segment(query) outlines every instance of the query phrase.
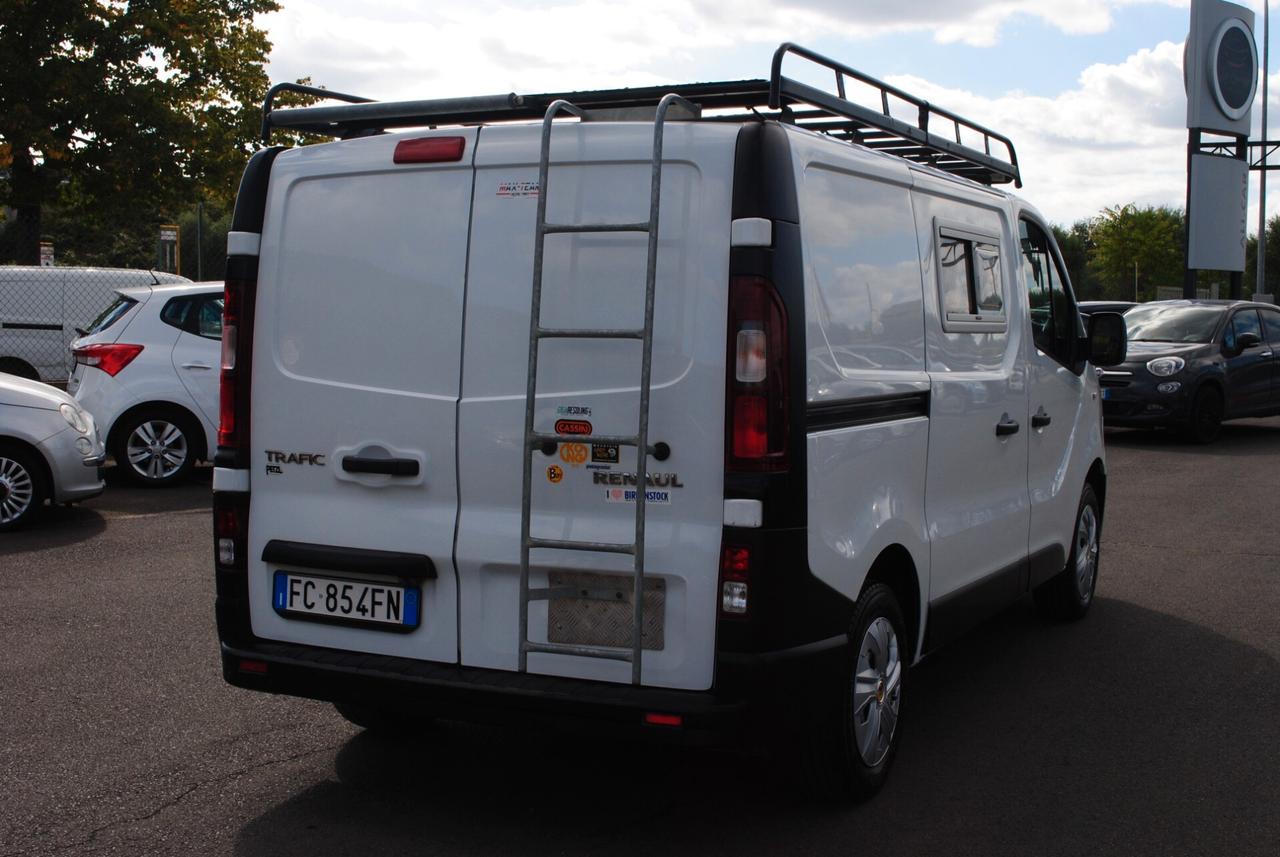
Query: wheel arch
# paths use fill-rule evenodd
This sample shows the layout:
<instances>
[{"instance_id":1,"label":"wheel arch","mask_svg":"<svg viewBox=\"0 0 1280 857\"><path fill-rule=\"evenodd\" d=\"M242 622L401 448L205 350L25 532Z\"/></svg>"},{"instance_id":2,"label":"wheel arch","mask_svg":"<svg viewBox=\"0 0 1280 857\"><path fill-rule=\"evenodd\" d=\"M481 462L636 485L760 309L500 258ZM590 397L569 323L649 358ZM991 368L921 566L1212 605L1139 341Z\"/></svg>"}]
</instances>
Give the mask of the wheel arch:
<instances>
[{"instance_id":1,"label":"wheel arch","mask_svg":"<svg viewBox=\"0 0 1280 857\"><path fill-rule=\"evenodd\" d=\"M120 434L129 419L142 411L153 410L164 410L179 415L196 428L192 438L196 445L196 460L209 460L210 439L206 435L204 423L195 412L181 404L165 400L153 400L134 404L117 416L107 435L107 449L114 450L120 440Z\"/></svg>"},{"instance_id":2,"label":"wheel arch","mask_svg":"<svg viewBox=\"0 0 1280 857\"><path fill-rule=\"evenodd\" d=\"M36 445L26 440L12 435L0 434L0 447L7 446L16 447L32 454L35 459L40 465L46 488L51 498L55 492L55 486L52 467L42 450Z\"/></svg>"},{"instance_id":3,"label":"wheel arch","mask_svg":"<svg viewBox=\"0 0 1280 857\"><path fill-rule=\"evenodd\" d=\"M34 365L22 358L12 355L0 355L0 372L5 372L32 380L42 381L42 377ZM10 367L25 371L14 371Z\"/></svg>"},{"instance_id":4,"label":"wheel arch","mask_svg":"<svg viewBox=\"0 0 1280 857\"><path fill-rule=\"evenodd\" d=\"M880 583L887 585L895 595L908 626L907 630L910 652L906 662L913 662L920 647L920 635L922 628L921 582L918 569L908 549L901 544L895 543L884 548L873 563L862 585L862 591L875 584Z\"/></svg>"}]
</instances>

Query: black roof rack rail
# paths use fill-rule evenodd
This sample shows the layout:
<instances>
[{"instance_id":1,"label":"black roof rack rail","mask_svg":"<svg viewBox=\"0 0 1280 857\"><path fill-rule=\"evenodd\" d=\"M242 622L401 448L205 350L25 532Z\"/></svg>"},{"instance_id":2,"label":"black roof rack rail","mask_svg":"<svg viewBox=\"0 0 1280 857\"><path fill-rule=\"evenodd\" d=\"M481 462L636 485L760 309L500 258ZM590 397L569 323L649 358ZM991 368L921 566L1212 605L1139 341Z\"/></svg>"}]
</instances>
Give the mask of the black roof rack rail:
<instances>
[{"instance_id":1,"label":"black roof rack rail","mask_svg":"<svg viewBox=\"0 0 1280 857\"><path fill-rule=\"evenodd\" d=\"M749 110L746 114L704 117L714 121L773 118L990 185L1010 182L1022 187L1015 147L1008 137L803 47L785 42L774 52L770 78L620 89L522 95L512 94L411 101L383 102L298 84L277 84L268 92L263 109L262 137L265 145L274 127L346 138L398 128L542 119L548 105L563 98L587 111L653 107L668 93L675 93L707 110L734 108ZM828 69L835 74L835 94L782 75L782 61L788 53ZM295 108L273 108L275 96L284 90L348 103ZM879 110L848 99L846 81L851 80L879 92ZM914 123L895 117L890 110L896 101L915 109ZM940 124L948 127L945 136L932 130ZM980 149L965 141L981 139Z\"/></svg>"}]
</instances>

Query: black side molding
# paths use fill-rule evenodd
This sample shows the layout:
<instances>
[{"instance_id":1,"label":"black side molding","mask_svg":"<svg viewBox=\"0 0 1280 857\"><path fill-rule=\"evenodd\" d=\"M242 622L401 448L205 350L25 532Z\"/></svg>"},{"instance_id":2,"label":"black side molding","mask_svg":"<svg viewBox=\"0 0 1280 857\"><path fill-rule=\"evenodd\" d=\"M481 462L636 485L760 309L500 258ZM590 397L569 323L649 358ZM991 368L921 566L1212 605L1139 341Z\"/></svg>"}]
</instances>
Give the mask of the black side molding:
<instances>
[{"instance_id":1,"label":"black side molding","mask_svg":"<svg viewBox=\"0 0 1280 857\"><path fill-rule=\"evenodd\" d=\"M333 546L271 539L265 546L261 558L265 562L333 571L387 575L416 580L437 579L437 570L431 559L425 555L401 552Z\"/></svg>"},{"instance_id":2,"label":"black side molding","mask_svg":"<svg viewBox=\"0 0 1280 857\"><path fill-rule=\"evenodd\" d=\"M823 431L929 416L930 393L926 391L904 394L897 394L837 402L810 404L806 410L806 426L808 432Z\"/></svg>"},{"instance_id":3,"label":"black side molding","mask_svg":"<svg viewBox=\"0 0 1280 857\"><path fill-rule=\"evenodd\" d=\"M419 463L416 459L402 458L382 458L348 455L343 457L341 465L344 472L388 475L393 476L413 477L419 475L420 469Z\"/></svg>"}]
</instances>

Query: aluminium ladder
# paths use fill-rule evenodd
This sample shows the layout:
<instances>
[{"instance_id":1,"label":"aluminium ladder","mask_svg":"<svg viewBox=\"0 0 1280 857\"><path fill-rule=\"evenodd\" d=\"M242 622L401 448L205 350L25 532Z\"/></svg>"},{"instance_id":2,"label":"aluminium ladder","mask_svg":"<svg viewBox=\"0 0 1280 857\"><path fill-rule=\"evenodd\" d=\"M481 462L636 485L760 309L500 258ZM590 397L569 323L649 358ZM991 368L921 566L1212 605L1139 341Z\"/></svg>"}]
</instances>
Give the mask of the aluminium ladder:
<instances>
[{"instance_id":1,"label":"aluminium ladder","mask_svg":"<svg viewBox=\"0 0 1280 857\"><path fill-rule=\"evenodd\" d=\"M647 221L609 224L553 224L546 221L551 134L554 118L563 111L585 120L585 111L566 100L558 99L549 104L543 119L539 172L539 189L533 271L524 434L521 533L519 641L519 672L526 672L529 652L575 655L631 662L633 685L639 685L641 677L647 459L658 451L648 440L652 344L664 124L669 107L677 102L696 115L696 107L683 97L670 92L657 104L654 127L649 214ZM536 538L531 535L533 460L535 450L565 441L636 447L637 466L634 541L618 543ZM641 340L642 344L640 395L637 432L633 435L566 435L536 432L534 428L539 344L543 339ZM646 233L648 237L643 327L635 329L574 328L543 328L540 319L545 237L549 234L615 233L620 232ZM581 595L577 587L530 588L530 554L533 549L551 549L632 555L633 632L631 650L604 646L530 641L528 637L529 602Z\"/></svg>"}]
</instances>

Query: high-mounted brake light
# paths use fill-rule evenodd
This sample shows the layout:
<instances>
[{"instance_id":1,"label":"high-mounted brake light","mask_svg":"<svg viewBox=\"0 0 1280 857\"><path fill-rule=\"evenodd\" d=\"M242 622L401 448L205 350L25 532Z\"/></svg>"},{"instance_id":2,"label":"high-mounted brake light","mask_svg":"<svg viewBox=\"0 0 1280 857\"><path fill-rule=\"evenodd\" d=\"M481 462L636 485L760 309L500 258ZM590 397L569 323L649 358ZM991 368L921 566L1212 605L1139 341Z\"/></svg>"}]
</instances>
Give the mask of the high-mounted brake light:
<instances>
[{"instance_id":1,"label":"high-mounted brake light","mask_svg":"<svg viewBox=\"0 0 1280 857\"><path fill-rule=\"evenodd\" d=\"M729 298L729 361L727 457L728 469L736 471L781 471L788 467L787 445L788 375L786 312L773 284L762 277L740 276L731 279Z\"/></svg>"},{"instance_id":2,"label":"high-mounted brake light","mask_svg":"<svg viewBox=\"0 0 1280 857\"><path fill-rule=\"evenodd\" d=\"M393 162L397 164L441 162L455 162L461 160L465 149L465 138L460 136L448 136L411 139L398 142L394 151Z\"/></svg>"},{"instance_id":3,"label":"high-mounted brake light","mask_svg":"<svg viewBox=\"0 0 1280 857\"><path fill-rule=\"evenodd\" d=\"M143 351L143 345L116 343L104 343L84 346L73 350L73 356L77 363L98 368L114 377Z\"/></svg>"}]
</instances>

